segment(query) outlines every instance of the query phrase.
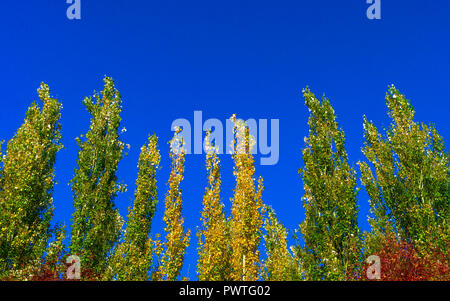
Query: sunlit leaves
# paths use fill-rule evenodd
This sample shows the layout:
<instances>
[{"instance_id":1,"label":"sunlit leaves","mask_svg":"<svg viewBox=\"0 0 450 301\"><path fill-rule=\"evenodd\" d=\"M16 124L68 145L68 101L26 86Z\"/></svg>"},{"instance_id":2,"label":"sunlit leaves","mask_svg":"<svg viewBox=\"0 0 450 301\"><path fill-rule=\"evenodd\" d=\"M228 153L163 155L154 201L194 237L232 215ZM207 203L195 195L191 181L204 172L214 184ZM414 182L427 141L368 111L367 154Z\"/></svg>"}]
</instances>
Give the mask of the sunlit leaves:
<instances>
[{"instance_id":1,"label":"sunlit leaves","mask_svg":"<svg viewBox=\"0 0 450 301\"><path fill-rule=\"evenodd\" d=\"M120 114L122 110L120 93L115 89L113 80L108 77L104 77L104 88L100 94L85 98L84 103L88 111L92 116L89 129L84 139L76 139L80 148L78 153L77 168L71 183L74 197L73 204L75 208L72 219L71 253L80 256L83 266L91 268L96 272L102 273L106 265L106 258L108 253L119 238L123 222L113 201L118 193L125 190L125 186L118 184L116 173L118 165L123 156L124 143L120 140L118 131L121 120Z\"/></svg>"},{"instance_id":2,"label":"sunlit leaves","mask_svg":"<svg viewBox=\"0 0 450 301\"><path fill-rule=\"evenodd\" d=\"M335 112L327 98L317 99L308 88L302 92L310 114L308 121L309 130L302 153L304 166L300 171L303 180L305 217L299 228L303 244L288 250L288 231L270 207L264 207L262 202L263 180L255 178L255 162L251 151L256 142L245 122L233 116L233 173L235 184L231 201L231 216L227 219L221 197L221 162L208 132L205 139L207 184L203 197L202 223L197 234L199 239L197 270L199 280L348 280L365 279L365 257L375 254L381 258L382 280L448 280L449 246L450 171L449 160L442 138L433 126L415 123L412 104L394 88L390 87L386 99L391 125L387 131L379 131L372 122L364 118L364 146L362 150L367 160L359 163L362 182L368 192L371 211L369 221L371 228L362 245L357 224L356 173L350 165L345 146L345 135L336 122ZM125 146L120 137L121 109L121 98L111 78L105 77L103 91L82 100L91 117L89 131L76 140L79 147L77 166L72 182L74 211L69 254L64 246L65 226L50 227L53 209L54 165L57 152L61 149L60 118L61 104L51 97L47 86L43 83L38 91L40 100L29 107L24 122L6 146L6 152L0 148L0 279L17 280L50 280L65 279L66 255L78 255L82 261L82 280L185 280L181 273L191 233L184 225L181 185L184 177L186 152L179 128L170 143L171 170L165 199L164 238L159 234L149 235L157 201L157 186L156 175L161 159L156 135L151 136L140 151L133 207L129 208L126 229L114 203L116 195L126 189L119 183L116 174Z\"/></svg>"},{"instance_id":3,"label":"sunlit leaves","mask_svg":"<svg viewBox=\"0 0 450 301\"><path fill-rule=\"evenodd\" d=\"M138 174L136 182L135 198L133 208L129 208L128 222L123 241L115 247L113 254L108 262L108 266L104 278L110 280L141 281L150 279L150 269L152 264L153 248L153 243L150 237L151 224L156 209L157 199L157 190L156 171L158 170L161 157L158 148L158 138L154 135L149 137L147 145L142 146L138 164Z\"/></svg>"},{"instance_id":4,"label":"sunlit leaves","mask_svg":"<svg viewBox=\"0 0 450 301\"><path fill-rule=\"evenodd\" d=\"M203 209L201 218L202 224L202 229L198 232L199 242L198 276L199 280L214 281L222 281L230 279L230 268L231 250L229 232L229 226L224 214L224 206L220 198L221 185L220 174L220 160L217 154L216 149L210 142L210 132L208 132L205 139L205 145L207 150L206 159L206 168L208 172L208 186L205 190L203 198Z\"/></svg>"},{"instance_id":5,"label":"sunlit leaves","mask_svg":"<svg viewBox=\"0 0 450 301\"><path fill-rule=\"evenodd\" d=\"M304 247L297 246L296 255L301 261L305 279L310 280L343 280L349 265L357 260L359 255L359 232L357 222L356 173L348 163L348 157L345 147L345 139L344 132L339 129L333 109L328 99L323 98L320 102L309 89L304 89L303 94L306 105L310 111L310 116L308 120L309 130L309 136L305 138L305 147L303 151L303 158L304 166L301 171L305 193L303 200L305 211L305 219L299 227L304 241Z\"/></svg>"},{"instance_id":6,"label":"sunlit leaves","mask_svg":"<svg viewBox=\"0 0 450 301\"><path fill-rule=\"evenodd\" d=\"M366 143L362 150L368 161L360 163L362 181L370 197L371 213L369 220L372 230L367 236L367 247L369 251L376 251L379 247L379 240L376 236L390 235L394 233L402 240L415 243L417 247L424 246L423 252L431 242L442 250L448 249L449 237L449 230L448 219L450 210L450 156L445 151L443 140L434 127L418 123L413 120L415 112L411 104L395 87L391 86L386 96L389 117L393 120L390 129L383 136L377 129L374 124L365 118L364 123Z\"/></svg>"},{"instance_id":7,"label":"sunlit leaves","mask_svg":"<svg viewBox=\"0 0 450 301\"><path fill-rule=\"evenodd\" d=\"M164 229L166 234L165 241L157 244L156 252L161 255L158 265L158 269L154 275L154 280L177 280L180 275L184 260L185 252L189 244L190 234L190 230L184 231L184 220L182 216L182 198L181 185L184 175L185 151L184 142L180 134L180 128L175 133L173 138L170 142L171 148L170 156L172 161L171 166L171 171L168 183L168 190L165 199L165 213L163 219L166 226Z\"/></svg>"},{"instance_id":8,"label":"sunlit leaves","mask_svg":"<svg viewBox=\"0 0 450 301\"><path fill-rule=\"evenodd\" d=\"M19 266L23 267L29 265L39 265L51 233L50 224L53 212L52 192L55 184L54 177L54 165L56 158L56 154L62 147L59 121L62 107L58 100L51 97L49 87L43 82L38 90L40 103L34 102L28 109L24 122L13 137L7 144L5 157L2 157L3 167L1 172L0 197L0 268L2 272L12 269L17 271Z\"/></svg>"},{"instance_id":9,"label":"sunlit leaves","mask_svg":"<svg viewBox=\"0 0 450 301\"><path fill-rule=\"evenodd\" d=\"M270 207L266 207L265 209L267 216L264 221L264 228L265 232L264 239L265 248L267 257L264 262L263 267L263 279L269 281L286 281L299 280L301 275L299 262L293 257L288 248L287 243L287 237L288 233L286 229L277 218L274 210Z\"/></svg>"},{"instance_id":10,"label":"sunlit leaves","mask_svg":"<svg viewBox=\"0 0 450 301\"><path fill-rule=\"evenodd\" d=\"M450 258L447 250L442 250L431 242L427 242L426 251L428 252L424 253L419 249L424 249L423 245L419 248L413 243L400 239L393 233L388 233L377 236L378 242L377 251L373 253L380 258L380 281L450 281ZM358 263L362 266L357 270L361 273L352 275L349 279L367 280L366 272L369 266L363 263Z\"/></svg>"},{"instance_id":11,"label":"sunlit leaves","mask_svg":"<svg viewBox=\"0 0 450 301\"><path fill-rule=\"evenodd\" d=\"M263 179L260 177L255 188L255 172L254 159L251 152L254 142L248 128L242 120L238 120L233 114L232 120L234 124L233 131L234 135L233 146L233 151L234 168L233 172L236 182L232 202L230 226L231 244L232 253L231 262L231 280L241 281L239 280L250 281L258 280L260 269L260 253L258 248L261 240L262 226L263 222L262 215L263 202L262 201L262 193L264 189Z\"/></svg>"}]
</instances>

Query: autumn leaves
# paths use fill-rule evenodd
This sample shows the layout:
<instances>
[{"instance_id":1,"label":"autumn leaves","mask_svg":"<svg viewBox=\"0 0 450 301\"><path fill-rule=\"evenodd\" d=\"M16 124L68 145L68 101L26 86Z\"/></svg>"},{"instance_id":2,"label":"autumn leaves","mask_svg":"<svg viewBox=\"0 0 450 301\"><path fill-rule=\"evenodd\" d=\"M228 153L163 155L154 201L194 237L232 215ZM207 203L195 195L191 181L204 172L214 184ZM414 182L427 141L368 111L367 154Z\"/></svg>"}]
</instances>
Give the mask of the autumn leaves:
<instances>
[{"instance_id":1,"label":"autumn leaves","mask_svg":"<svg viewBox=\"0 0 450 301\"><path fill-rule=\"evenodd\" d=\"M308 121L309 131L302 153L303 167L300 171L305 191L303 202L305 217L297 232L298 245L288 248L288 231L278 219L273 209L263 204L264 179L256 177L254 159L251 151L255 143L245 123L233 116L233 175L235 179L230 216L226 216L221 194L221 164L216 145L212 143L208 131L205 140L207 185L204 192L201 226L197 232L198 246L197 276L199 280L358 280L366 257L373 254L388 254L386 244L394 239L402 245L414 246L414 258L422 258L426 264L438 260L444 271L448 271L448 262L442 264L442 258L448 258L449 230L449 156L435 128L414 122L414 110L408 100L392 86L385 98L393 124L384 136L373 123L364 118L365 144L362 150L368 162L359 162L361 181L370 197L370 232L360 232L358 225L358 173L351 165L345 147L345 134L336 121L335 113L328 98L319 99L307 88L302 93L310 114ZM164 203L164 234L152 236L150 232L157 201L157 175L161 159L156 135L150 136L140 152L134 200L125 223L114 204L117 194L126 190L116 176L119 161L123 158L125 145L120 138L122 101L112 79L105 76L103 91L84 99L83 103L91 116L89 132L77 139L79 148L76 169L71 183L74 209L69 246L65 247L65 228L61 226L50 227L53 211L54 165L57 153L61 148L60 103L51 97L48 87L43 83L38 91L41 104L33 103L28 111L24 122L2 153L0 171L0 279L64 279L64 259L71 254L81 257L81 280L181 280L186 251L191 241L191 231L184 226L182 186L186 156L182 135L177 130L170 144L171 167ZM382 257L381 263L397 264Z\"/></svg>"}]
</instances>

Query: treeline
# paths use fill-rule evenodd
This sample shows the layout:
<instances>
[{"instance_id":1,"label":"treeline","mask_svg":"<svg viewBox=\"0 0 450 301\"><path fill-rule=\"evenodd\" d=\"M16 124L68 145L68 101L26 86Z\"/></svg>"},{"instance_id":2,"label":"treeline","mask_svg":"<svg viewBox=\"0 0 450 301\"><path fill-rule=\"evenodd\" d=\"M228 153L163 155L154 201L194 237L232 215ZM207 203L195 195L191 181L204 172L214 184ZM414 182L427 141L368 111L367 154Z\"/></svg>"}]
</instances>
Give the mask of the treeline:
<instances>
[{"instance_id":1,"label":"treeline","mask_svg":"<svg viewBox=\"0 0 450 301\"><path fill-rule=\"evenodd\" d=\"M197 233L198 258L197 275L199 280L365 280L372 277L366 273L371 263L365 260L371 255L380 256L382 280L450 280L449 259L450 155L445 149L443 139L434 127L413 121L415 112L410 102L392 85L385 97L392 124L386 132L380 132L372 122L364 118L364 161L358 162L361 178L351 165L345 147L345 134L338 124L334 110L327 98L318 99L309 89L303 89L303 96L310 113L308 121L309 131L302 153L303 167L300 171L304 187L303 205L306 217L295 234L298 244L288 247L288 231L277 218L274 210L263 202L264 183L262 177L257 178L252 150L254 142L245 123L233 116L233 155L235 185L230 216L226 215L221 196L221 162L209 132L205 136L206 154L206 177L200 228ZM180 280L186 250L192 241L192 233L184 225L182 187L185 162L184 142L178 130L170 143L171 170L165 196L164 231L162 235L151 235L151 225L158 201L156 177L161 159L156 135L151 135L140 151L134 200L125 223L114 203L115 197L126 189L116 176L119 161L123 158L126 146L120 137L122 101L112 79L105 76L102 91L84 99L83 103L91 116L89 131L76 139L79 146L77 164L71 184L74 209L70 236L63 225L52 225L54 176L56 155L61 148L61 103L50 95L49 87L43 83L38 90L39 102L31 103L23 123L0 155L0 280L64 280L72 277L66 272L76 254L81 260L81 280ZM360 179L370 198L370 232L362 232L358 227L357 183Z\"/></svg>"}]
</instances>

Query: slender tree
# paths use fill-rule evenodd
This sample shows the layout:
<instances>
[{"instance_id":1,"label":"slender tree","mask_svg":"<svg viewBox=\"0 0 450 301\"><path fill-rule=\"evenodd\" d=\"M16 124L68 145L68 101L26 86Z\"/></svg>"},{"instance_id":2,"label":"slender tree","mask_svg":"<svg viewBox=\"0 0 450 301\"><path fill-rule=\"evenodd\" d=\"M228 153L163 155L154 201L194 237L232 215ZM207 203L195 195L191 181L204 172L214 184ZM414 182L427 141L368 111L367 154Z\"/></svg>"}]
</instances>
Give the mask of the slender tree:
<instances>
[{"instance_id":1,"label":"slender tree","mask_svg":"<svg viewBox=\"0 0 450 301\"><path fill-rule=\"evenodd\" d=\"M364 134L366 141L362 150L369 163L359 161L362 177L362 181L370 198L371 214L369 222L373 230L367 236L368 252L375 252L380 244L378 240L386 235L396 234L400 240L420 246L434 245L447 252L449 243L450 181L450 155L446 153L443 140L434 127L416 123L414 119L415 112L410 102L392 85L386 96L389 117L393 120L390 128L385 136L381 135L373 123L364 118Z\"/></svg>"},{"instance_id":2,"label":"slender tree","mask_svg":"<svg viewBox=\"0 0 450 301\"><path fill-rule=\"evenodd\" d=\"M24 122L17 131L13 138L7 144L6 155L2 158L3 166L1 173L0 196L0 270L4 272L12 269L16 271L31 264L36 265L40 264L43 254L52 231L50 225L53 213L53 203L52 194L55 183L54 178L54 165L57 152L63 147L60 142L61 136L60 131L61 127L59 123L62 104L56 99L51 97L49 87L43 82L37 92L42 103L42 109L36 101L28 109Z\"/></svg>"},{"instance_id":3,"label":"slender tree","mask_svg":"<svg viewBox=\"0 0 450 301\"><path fill-rule=\"evenodd\" d=\"M160 246L158 251L162 253L161 258L158 264L158 269L154 275L154 280L162 280L175 281L179 277L184 261L185 252L189 244L190 234L190 230L184 231L184 220L182 216L182 196L181 185L184 175L185 151L185 147L183 139L180 134L181 130L177 129L172 140L170 142L171 171L168 183L168 191L165 198L165 211L163 219L166 225L164 229L166 234L165 240Z\"/></svg>"},{"instance_id":4,"label":"slender tree","mask_svg":"<svg viewBox=\"0 0 450 301\"><path fill-rule=\"evenodd\" d=\"M290 252L287 245L287 230L281 223L276 216L275 211L270 207L266 206L264 210L267 214L267 216L264 220L264 228L265 232L264 238L266 253L266 258L264 262L263 279L267 281L291 281L300 279L299 265Z\"/></svg>"},{"instance_id":5,"label":"slender tree","mask_svg":"<svg viewBox=\"0 0 450 301\"><path fill-rule=\"evenodd\" d=\"M101 94L96 93L93 97L84 98L84 105L92 116L89 130L84 139L76 138L79 146L77 165L74 177L71 182L73 194L73 203L75 210L72 217L72 230L70 250L71 254L80 256L83 269L99 274L103 273L106 263L107 256L114 244L118 241L123 222L113 201L119 192L125 191L125 187L117 182L116 172L119 162L123 156L124 143L119 138L119 128L121 120L120 114L122 110L121 103L121 96L114 86L114 81L108 77L104 77L104 88Z\"/></svg>"},{"instance_id":6,"label":"slender tree","mask_svg":"<svg viewBox=\"0 0 450 301\"><path fill-rule=\"evenodd\" d=\"M213 146L210 140L210 132L208 131L205 138L206 154L206 168L208 172L208 186L203 197L202 228L198 233L199 239L199 244L198 251L199 255L198 264L198 279L201 281L224 281L230 279L230 267L231 251L229 241L229 232L227 219L225 218L224 206L220 198L221 187L220 172L220 160L217 154L218 150L217 146Z\"/></svg>"},{"instance_id":7,"label":"slender tree","mask_svg":"<svg viewBox=\"0 0 450 301\"><path fill-rule=\"evenodd\" d=\"M150 237L151 224L156 209L157 199L157 186L156 173L159 167L161 157L158 148L158 138L154 135L149 137L147 145L142 146L138 164L138 174L136 182L135 198L133 208L129 208L128 223L124 237L124 241L116 247L110 261L109 267L106 274L106 279L122 280L129 281L137 281L148 280L150 277L150 270L152 263L153 252L152 241Z\"/></svg>"},{"instance_id":8,"label":"slender tree","mask_svg":"<svg viewBox=\"0 0 450 301\"><path fill-rule=\"evenodd\" d=\"M262 177L258 178L258 188L255 187L255 180L254 176L255 172L254 159L251 151L254 144L254 138L250 135L248 127L243 120L238 120L234 114L231 119L234 124L233 131L234 135L233 144L234 175L236 180L232 202L230 228L232 255L231 262L232 270L231 275L231 280L253 281L259 279L260 265L260 258L259 245L261 240L263 219L262 218L262 210L263 206L262 197L262 193L264 189Z\"/></svg>"},{"instance_id":9,"label":"slender tree","mask_svg":"<svg viewBox=\"0 0 450 301\"><path fill-rule=\"evenodd\" d=\"M305 280L344 280L348 268L359 259L359 232L357 222L358 209L357 204L356 173L348 163L348 157L345 147L345 136L343 131L339 129L333 109L328 99L323 98L320 102L307 87L303 92L306 105L310 109L309 126L309 136L305 138L305 147L303 151L304 166L300 171L302 176L305 193L303 200L303 205L305 209L305 219L299 227L304 241L304 248L296 247L297 256L301 259Z\"/></svg>"},{"instance_id":10,"label":"slender tree","mask_svg":"<svg viewBox=\"0 0 450 301\"><path fill-rule=\"evenodd\" d=\"M1 182L2 183L1 179L2 179L3 163L4 159L3 155L2 148L4 141L2 140L0 140L0 191L2 186Z\"/></svg>"},{"instance_id":11,"label":"slender tree","mask_svg":"<svg viewBox=\"0 0 450 301\"><path fill-rule=\"evenodd\" d=\"M1 195L2 185L2 178L4 162L5 157L3 153L2 149L4 142L3 140L0 140L0 193Z\"/></svg>"},{"instance_id":12,"label":"slender tree","mask_svg":"<svg viewBox=\"0 0 450 301\"><path fill-rule=\"evenodd\" d=\"M66 272L66 267L64 259L66 252L66 248L64 242L66 235L65 225L56 224L54 232L54 241L50 242L46 250L45 262L41 269L40 273L42 274L43 272L48 271L50 275L49 276L54 280L59 279L61 274Z\"/></svg>"}]
</instances>

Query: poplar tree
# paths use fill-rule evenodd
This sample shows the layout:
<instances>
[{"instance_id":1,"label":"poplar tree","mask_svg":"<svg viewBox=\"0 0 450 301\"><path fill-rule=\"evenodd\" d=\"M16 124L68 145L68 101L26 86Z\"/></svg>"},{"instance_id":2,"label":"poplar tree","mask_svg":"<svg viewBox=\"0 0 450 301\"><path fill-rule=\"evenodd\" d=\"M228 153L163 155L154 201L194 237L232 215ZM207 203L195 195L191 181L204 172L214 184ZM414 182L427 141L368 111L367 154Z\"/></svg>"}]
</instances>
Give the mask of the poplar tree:
<instances>
[{"instance_id":1,"label":"poplar tree","mask_svg":"<svg viewBox=\"0 0 450 301\"><path fill-rule=\"evenodd\" d=\"M234 168L233 173L236 180L232 202L230 228L232 254L231 261L232 270L231 275L231 280L240 281L254 281L259 278L260 266L260 258L259 245L261 240L263 219L262 218L262 193L264 189L263 180L260 176L258 180L258 188L255 187L255 172L254 159L251 151L255 143L254 138L250 135L248 127L243 120L237 120L234 114L231 119L234 124L233 129L233 152Z\"/></svg>"},{"instance_id":2,"label":"poplar tree","mask_svg":"<svg viewBox=\"0 0 450 301\"><path fill-rule=\"evenodd\" d=\"M64 243L65 237L66 239L66 234L65 225L57 224L54 228L54 240L50 242L45 252L46 253L45 262L45 266L49 271L53 271L53 280L57 280L60 274L66 272L67 268L65 264L64 257L66 250Z\"/></svg>"},{"instance_id":3,"label":"poplar tree","mask_svg":"<svg viewBox=\"0 0 450 301\"><path fill-rule=\"evenodd\" d=\"M274 210L270 207L266 206L264 210L267 214L267 216L264 220L264 229L266 233L264 235L263 234L266 252L266 258L264 262L263 279L266 281L291 281L300 279L299 265L290 252L287 243L287 230L278 219Z\"/></svg>"},{"instance_id":4,"label":"poplar tree","mask_svg":"<svg viewBox=\"0 0 450 301\"><path fill-rule=\"evenodd\" d=\"M198 279L201 281L224 281L230 279L230 263L231 255L230 251L228 223L225 216L224 207L221 198L220 160L217 154L219 150L217 146L213 146L210 140L210 131L208 131L205 138L206 154L206 167L208 174L208 186L205 190L203 198L203 209L201 219L203 228L198 232L199 242L198 253L199 257L198 262Z\"/></svg>"},{"instance_id":5,"label":"poplar tree","mask_svg":"<svg viewBox=\"0 0 450 301\"><path fill-rule=\"evenodd\" d=\"M348 163L348 157L345 147L345 136L343 131L339 128L334 111L328 99L324 97L319 101L307 87L303 92L305 103L310 111L308 122L309 130L309 136L305 138L305 147L303 151L303 158L304 166L300 171L303 180L304 190L303 205L305 209L305 219L300 226L300 230L304 243L304 248L296 247L297 256L302 260L302 268L306 280L345 280L348 269L358 260L359 248L359 232L357 222L358 209L357 204L356 173Z\"/></svg>"},{"instance_id":6,"label":"poplar tree","mask_svg":"<svg viewBox=\"0 0 450 301\"><path fill-rule=\"evenodd\" d=\"M138 164L138 174L136 182L135 198L133 208L129 208L128 222L124 237L124 241L117 246L111 259L108 270L106 273L106 279L130 281L139 281L148 280L150 275L149 273L152 263L153 249L150 234L152 220L156 209L157 201L157 186L156 173L159 167L161 157L158 148L158 140L157 136L153 135L148 138L148 143L141 148Z\"/></svg>"},{"instance_id":7,"label":"poplar tree","mask_svg":"<svg viewBox=\"0 0 450 301\"><path fill-rule=\"evenodd\" d=\"M372 122L364 117L364 129L365 145L362 150L368 162L359 162L362 176L362 181L370 198L371 214L369 220L372 230L368 235L367 240L369 253L376 251L380 238L387 234L397 236L399 240L411 243L418 247L429 245L433 245L448 253L449 237L450 187L450 155L445 150L443 138L439 135L434 126L430 126L414 121L415 110L409 101L392 85L386 95L386 102L388 109L388 114L392 121L390 128L385 135L381 134Z\"/></svg>"},{"instance_id":8,"label":"poplar tree","mask_svg":"<svg viewBox=\"0 0 450 301\"><path fill-rule=\"evenodd\" d=\"M4 162L5 156L2 150L3 144L4 144L4 140L0 140L0 193L1 195L2 185L2 178Z\"/></svg>"},{"instance_id":9,"label":"poplar tree","mask_svg":"<svg viewBox=\"0 0 450 301\"><path fill-rule=\"evenodd\" d=\"M4 142L3 140L0 140L0 191L2 186L1 182L2 183L1 179L2 179L3 163L4 160L3 155L2 147Z\"/></svg>"},{"instance_id":10,"label":"poplar tree","mask_svg":"<svg viewBox=\"0 0 450 301\"><path fill-rule=\"evenodd\" d=\"M121 97L114 85L113 79L109 77L104 77L104 89L99 93L95 93L93 97L86 97L83 102L87 110L92 116L89 131L85 134L85 139L77 138L79 148L77 166L74 177L71 182L73 194L73 203L75 210L72 217L72 226L70 250L72 255L78 255L81 259L82 271L88 269L94 273L101 274L104 270L108 253L119 238L123 222L113 201L119 192L125 191L125 187L117 182L116 172L119 163L123 156L124 143L120 140L119 133L121 106Z\"/></svg>"},{"instance_id":11,"label":"poplar tree","mask_svg":"<svg viewBox=\"0 0 450 301\"><path fill-rule=\"evenodd\" d=\"M163 219L166 226L164 229L166 234L165 241L160 244L157 251L161 256L158 266L158 270L154 274L154 280L160 280L175 281L179 277L183 264L186 250L189 244L190 234L190 230L184 231L184 220L182 216L182 196L181 183L184 177L185 149L185 143L180 133L182 129L178 128L170 142L171 171L168 182L168 191L165 198L165 211Z\"/></svg>"},{"instance_id":12,"label":"poplar tree","mask_svg":"<svg viewBox=\"0 0 450 301\"><path fill-rule=\"evenodd\" d=\"M57 152L63 147L61 143L60 122L62 104L56 99L51 97L49 87L43 82L37 92L41 103L35 102L28 108L24 122L17 131L14 136L7 144L6 155L2 158L3 164L0 183L0 270L4 272L11 269L18 270L29 265L38 266L41 262L43 254L52 231L50 225L53 213L53 203L52 194L55 183L54 176L54 165Z\"/></svg>"}]
</instances>

